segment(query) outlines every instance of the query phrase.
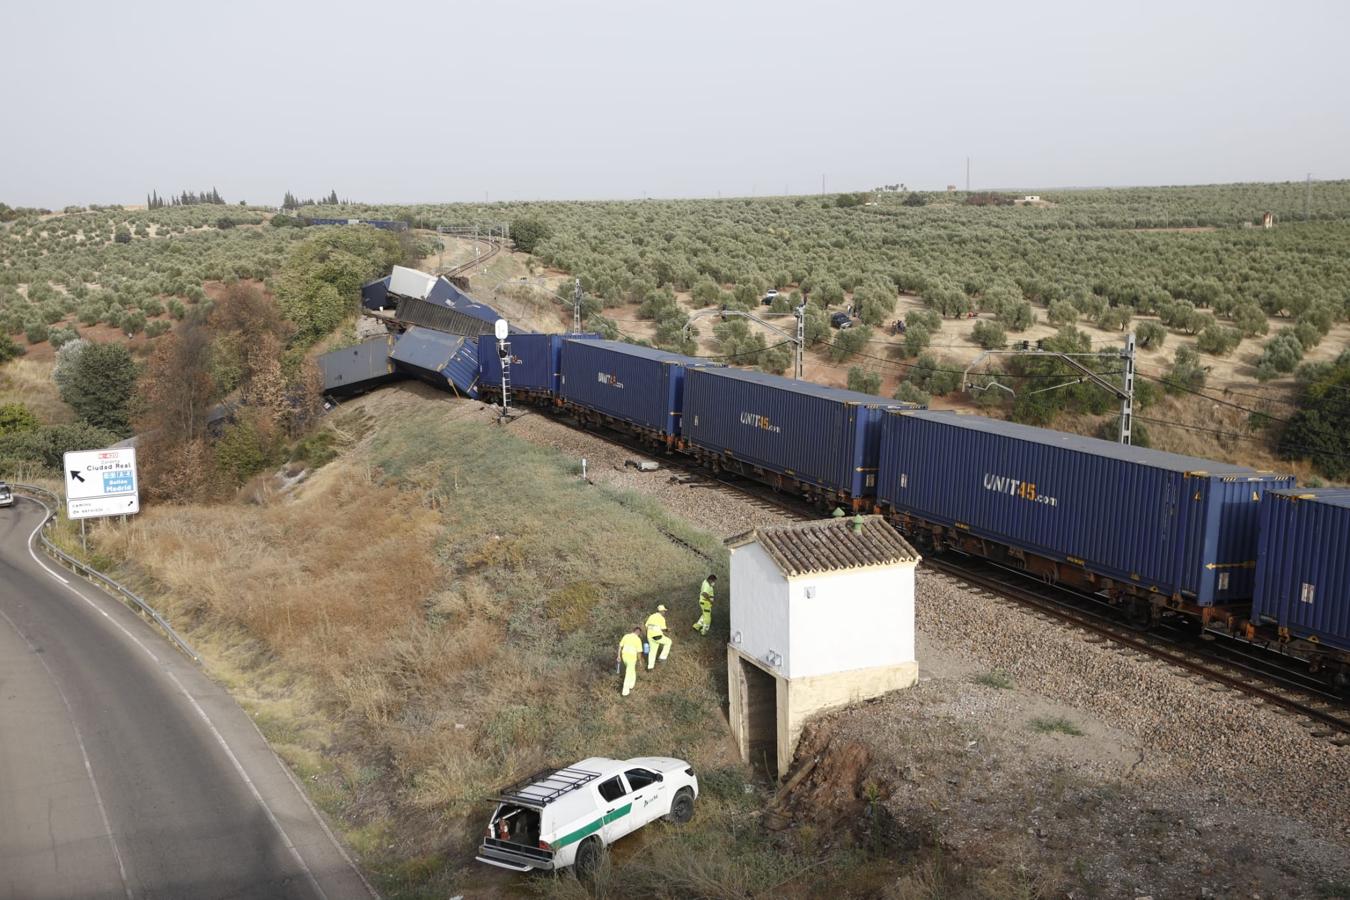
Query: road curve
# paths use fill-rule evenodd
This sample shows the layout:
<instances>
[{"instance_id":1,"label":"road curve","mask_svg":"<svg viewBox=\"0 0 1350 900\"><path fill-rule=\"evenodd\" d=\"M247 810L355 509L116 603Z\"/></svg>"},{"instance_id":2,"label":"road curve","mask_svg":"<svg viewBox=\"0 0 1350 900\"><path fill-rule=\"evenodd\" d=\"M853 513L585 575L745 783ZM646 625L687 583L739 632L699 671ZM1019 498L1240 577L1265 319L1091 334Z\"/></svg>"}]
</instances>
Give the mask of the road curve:
<instances>
[{"instance_id":1,"label":"road curve","mask_svg":"<svg viewBox=\"0 0 1350 900\"><path fill-rule=\"evenodd\" d=\"M44 518L41 505L20 497L12 508L0 509L0 898L332 898L369 898L373 894L251 721L228 694L125 606L58 568L32 549L33 533Z\"/></svg>"}]
</instances>

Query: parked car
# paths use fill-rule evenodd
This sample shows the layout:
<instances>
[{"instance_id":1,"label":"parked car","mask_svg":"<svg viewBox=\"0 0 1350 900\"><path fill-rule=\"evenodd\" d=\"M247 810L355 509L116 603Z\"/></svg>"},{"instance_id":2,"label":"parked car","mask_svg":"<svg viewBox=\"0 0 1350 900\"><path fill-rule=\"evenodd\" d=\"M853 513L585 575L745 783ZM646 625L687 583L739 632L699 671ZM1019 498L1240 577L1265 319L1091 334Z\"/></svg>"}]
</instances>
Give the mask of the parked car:
<instances>
[{"instance_id":1,"label":"parked car","mask_svg":"<svg viewBox=\"0 0 1350 900\"><path fill-rule=\"evenodd\" d=\"M831 315L830 320L832 326L838 329L845 329L853 327L854 323L853 317L847 312L843 311L839 311Z\"/></svg>"},{"instance_id":2,"label":"parked car","mask_svg":"<svg viewBox=\"0 0 1350 900\"><path fill-rule=\"evenodd\" d=\"M779 291L775 289L771 289L766 292L761 301L762 304L767 306L772 304L779 295Z\"/></svg>"},{"instance_id":3,"label":"parked car","mask_svg":"<svg viewBox=\"0 0 1350 900\"><path fill-rule=\"evenodd\" d=\"M690 764L675 758L645 757L622 760L595 757L564 768L545 770L501 792L476 858L479 862L515 871L556 870L575 865L579 874L590 874L599 862L604 847L662 817L679 826L692 819L699 783Z\"/></svg>"},{"instance_id":4,"label":"parked car","mask_svg":"<svg viewBox=\"0 0 1350 900\"><path fill-rule=\"evenodd\" d=\"M13 495L11 490L6 482L0 480L0 507L7 507L13 505Z\"/></svg>"}]
</instances>

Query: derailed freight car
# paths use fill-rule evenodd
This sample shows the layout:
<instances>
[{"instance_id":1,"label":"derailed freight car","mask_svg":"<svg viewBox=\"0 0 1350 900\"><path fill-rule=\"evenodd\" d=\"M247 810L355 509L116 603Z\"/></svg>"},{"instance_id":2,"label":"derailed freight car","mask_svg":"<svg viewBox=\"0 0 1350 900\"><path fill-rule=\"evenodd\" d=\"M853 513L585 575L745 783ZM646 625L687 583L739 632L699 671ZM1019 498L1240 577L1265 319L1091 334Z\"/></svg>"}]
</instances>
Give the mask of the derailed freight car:
<instances>
[{"instance_id":1,"label":"derailed freight car","mask_svg":"<svg viewBox=\"0 0 1350 900\"><path fill-rule=\"evenodd\" d=\"M705 360L615 341L565 339L562 344L558 394L564 406L576 414L583 422L608 425L629 431L659 444L674 448L679 439L684 378L687 369L714 364Z\"/></svg>"},{"instance_id":2,"label":"derailed freight car","mask_svg":"<svg viewBox=\"0 0 1350 900\"><path fill-rule=\"evenodd\" d=\"M883 416L878 502L902 529L939 549L951 547L1104 595L1127 607L1141 624L1170 608L1201 619L1226 618L1234 608L1244 613L1253 593L1260 497L1267 490L1291 487L1295 479L1242 467L975 416L945 412L888 412Z\"/></svg>"},{"instance_id":3,"label":"derailed freight car","mask_svg":"<svg viewBox=\"0 0 1350 900\"><path fill-rule=\"evenodd\" d=\"M509 334L510 388L513 398L537 402L551 402L558 393L562 347L564 340L600 340L600 335L592 333L553 334L527 332ZM502 361L498 349L498 342L494 335L481 335L478 340L478 357L480 365L480 395L484 397L500 397Z\"/></svg>"},{"instance_id":4,"label":"derailed freight car","mask_svg":"<svg viewBox=\"0 0 1350 900\"><path fill-rule=\"evenodd\" d=\"M714 467L754 478L821 502L836 502L860 509L876 492L881 416L884 409L916 409L910 404L760 372L727 368L697 368L686 371L681 434L689 452Z\"/></svg>"},{"instance_id":5,"label":"derailed freight car","mask_svg":"<svg viewBox=\"0 0 1350 900\"><path fill-rule=\"evenodd\" d=\"M1295 651L1321 664L1335 664L1340 685L1344 687L1350 675L1350 489L1302 489L1267 491L1262 498L1260 513L1260 540L1256 566L1250 638L1270 636L1277 644L1303 643Z\"/></svg>"}]
</instances>

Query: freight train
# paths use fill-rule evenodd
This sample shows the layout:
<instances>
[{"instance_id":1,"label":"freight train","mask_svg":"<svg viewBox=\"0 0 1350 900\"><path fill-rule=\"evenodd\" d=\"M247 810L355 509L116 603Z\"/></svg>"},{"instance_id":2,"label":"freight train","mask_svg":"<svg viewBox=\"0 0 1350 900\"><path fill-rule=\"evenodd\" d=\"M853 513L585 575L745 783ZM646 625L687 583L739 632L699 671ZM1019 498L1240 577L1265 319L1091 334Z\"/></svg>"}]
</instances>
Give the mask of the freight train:
<instances>
[{"instance_id":1,"label":"freight train","mask_svg":"<svg viewBox=\"0 0 1350 900\"><path fill-rule=\"evenodd\" d=\"M1300 491L1290 476L950 411L941 411L769 374L731 368L707 360L585 335L513 334L507 359L513 398L566 411L585 425L614 428L664 451L685 455L715 470L751 478L820 506L881 513L927 553L952 552L975 556L1086 592L1120 609L1141 629L1168 619L1234 635L1301 659L1343 691L1350 681L1350 491ZM479 337L479 395L490 399L499 389L502 363L494 338Z\"/></svg>"}]
</instances>

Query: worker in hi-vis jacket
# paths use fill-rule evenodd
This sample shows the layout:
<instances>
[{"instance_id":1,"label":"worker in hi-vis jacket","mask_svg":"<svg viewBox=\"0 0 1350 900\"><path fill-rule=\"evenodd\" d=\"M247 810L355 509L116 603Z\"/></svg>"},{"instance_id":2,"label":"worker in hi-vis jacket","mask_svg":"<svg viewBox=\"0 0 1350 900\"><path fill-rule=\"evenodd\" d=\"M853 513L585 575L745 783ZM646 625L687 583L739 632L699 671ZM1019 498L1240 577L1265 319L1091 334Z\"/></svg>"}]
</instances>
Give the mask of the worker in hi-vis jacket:
<instances>
[{"instance_id":1,"label":"worker in hi-vis jacket","mask_svg":"<svg viewBox=\"0 0 1350 900\"><path fill-rule=\"evenodd\" d=\"M616 658L616 663L621 662L624 668L624 678L622 690L622 696L628 696L636 683L636 666L638 658L642 651L642 627L634 627L631 632L625 634L621 640Z\"/></svg>"},{"instance_id":2,"label":"worker in hi-vis jacket","mask_svg":"<svg viewBox=\"0 0 1350 900\"><path fill-rule=\"evenodd\" d=\"M665 661L668 657L673 642L671 638L665 634L667 624L664 614L668 608L664 605L658 605L657 610L647 618L645 625L647 634L648 652L647 667L649 671L653 669L658 657L657 652L660 647L660 660Z\"/></svg>"},{"instance_id":3,"label":"worker in hi-vis jacket","mask_svg":"<svg viewBox=\"0 0 1350 900\"><path fill-rule=\"evenodd\" d=\"M703 635L708 635L711 626L714 589L717 579L716 574L710 574L703 582L700 589L699 602L701 613L700 617L693 625L694 630L698 631Z\"/></svg>"}]
</instances>

